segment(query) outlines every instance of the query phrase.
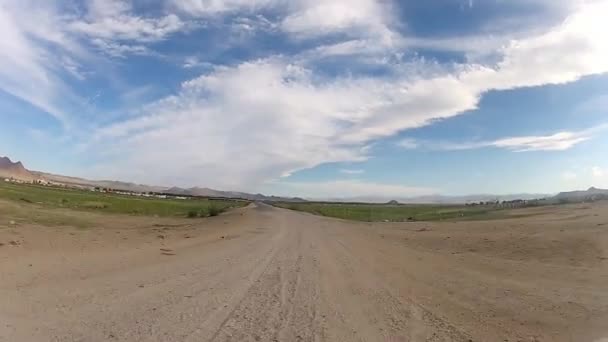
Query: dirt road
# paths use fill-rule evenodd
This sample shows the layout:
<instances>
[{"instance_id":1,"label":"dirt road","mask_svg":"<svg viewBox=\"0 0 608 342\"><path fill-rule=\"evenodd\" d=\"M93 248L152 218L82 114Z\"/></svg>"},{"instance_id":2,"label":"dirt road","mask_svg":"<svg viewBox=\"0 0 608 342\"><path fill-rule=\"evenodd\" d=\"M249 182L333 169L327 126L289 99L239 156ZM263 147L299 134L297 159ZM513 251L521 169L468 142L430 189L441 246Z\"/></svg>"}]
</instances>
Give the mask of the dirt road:
<instances>
[{"instance_id":1,"label":"dirt road","mask_svg":"<svg viewBox=\"0 0 608 342\"><path fill-rule=\"evenodd\" d=\"M348 222L259 205L237 210L215 218L200 220L143 219L127 217L108 219L103 228L85 230L22 225L0 226L0 341L462 341L605 341L608 331L608 204L587 207L582 206L522 211L519 218L488 222L372 224Z\"/></svg>"}]
</instances>

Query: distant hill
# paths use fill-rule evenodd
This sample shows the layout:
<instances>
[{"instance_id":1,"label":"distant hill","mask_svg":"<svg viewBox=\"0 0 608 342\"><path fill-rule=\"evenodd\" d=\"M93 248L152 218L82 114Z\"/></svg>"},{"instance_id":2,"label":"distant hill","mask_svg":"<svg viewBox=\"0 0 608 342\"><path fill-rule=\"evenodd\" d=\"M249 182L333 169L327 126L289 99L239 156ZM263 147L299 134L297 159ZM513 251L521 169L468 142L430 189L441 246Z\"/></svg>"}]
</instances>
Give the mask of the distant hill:
<instances>
[{"instance_id":1,"label":"distant hill","mask_svg":"<svg viewBox=\"0 0 608 342\"><path fill-rule=\"evenodd\" d=\"M208 188L201 188L199 187L187 188L172 187L162 191L169 194L189 196L215 197L236 198L245 199L253 201L272 201L295 202L303 202L307 201L301 198L293 197L294 198L285 197L269 196L261 194L253 194L242 192L216 190Z\"/></svg>"},{"instance_id":2,"label":"distant hill","mask_svg":"<svg viewBox=\"0 0 608 342\"><path fill-rule=\"evenodd\" d=\"M103 180L92 180L81 178L54 174L38 171L33 171L27 170L21 162L14 163L7 157L0 157L0 178L10 178L28 182L36 180L43 180L51 182L79 188L87 188L96 187L116 190L142 193L147 192L189 196L232 198L237 198L255 201L303 202L307 200L296 197L291 198L287 197L267 196L263 194L253 194L242 192L213 190L215 189L196 187L189 188L154 186L119 181Z\"/></svg>"},{"instance_id":3,"label":"distant hill","mask_svg":"<svg viewBox=\"0 0 608 342\"><path fill-rule=\"evenodd\" d=\"M5 178L11 178L24 181L32 181L36 178L32 173L25 168L21 162L13 162L7 157L0 157L0 177Z\"/></svg>"},{"instance_id":4,"label":"distant hill","mask_svg":"<svg viewBox=\"0 0 608 342\"><path fill-rule=\"evenodd\" d=\"M145 185L125 182L105 180L91 180L75 177L59 175L36 171L31 171L31 173L40 179L77 187L94 187L107 188L119 190L138 192L163 192L167 187L151 186Z\"/></svg>"},{"instance_id":5,"label":"distant hill","mask_svg":"<svg viewBox=\"0 0 608 342\"><path fill-rule=\"evenodd\" d=\"M562 192L555 196L554 199L560 202L575 202L594 201L599 200L608 199L608 190L592 187L587 190L580 191Z\"/></svg>"},{"instance_id":6,"label":"distant hill","mask_svg":"<svg viewBox=\"0 0 608 342\"><path fill-rule=\"evenodd\" d=\"M303 202L307 200L296 197L282 197L231 191L223 191L207 188L195 187L189 188L154 186L125 182L105 180L90 180L82 178L59 175L36 171L30 171L20 162L13 162L7 157L0 157L0 178L11 178L24 181L44 180L76 187L97 187L136 192L150 192L189 196L239 198L253 201L286 202ZM542 199L546 198L546 203L580 202L608 199L608 190L591 187L587 190L581 191L562 192L555 196L544 194L525 194L497 195L485 194L461 196L453 196L433 195L412 197L389 198L381 196L369 196L323 199L324 201L343 202L378 203L382 203L423 204L460 204L478 202L523 200Z\"/></svg>"},{"instance_id":7,"label":"distant hill","mask_svg":"<svg viewBox=\"0 0 608 342\"><path fill-rule=\"evenodd\" d=\"M484 194L457 196L433 195L410 197L391 198L380 196L366 196L343 198L335 198L329 199L329 201L363 203L386 203L390 201L396 201L402 204L460 204L485 202L521 200L529 200L546 198L554 195L546 194L535 194L523 193L521 194L510 194L502 195Z\"/></svg>"}]
</instances>

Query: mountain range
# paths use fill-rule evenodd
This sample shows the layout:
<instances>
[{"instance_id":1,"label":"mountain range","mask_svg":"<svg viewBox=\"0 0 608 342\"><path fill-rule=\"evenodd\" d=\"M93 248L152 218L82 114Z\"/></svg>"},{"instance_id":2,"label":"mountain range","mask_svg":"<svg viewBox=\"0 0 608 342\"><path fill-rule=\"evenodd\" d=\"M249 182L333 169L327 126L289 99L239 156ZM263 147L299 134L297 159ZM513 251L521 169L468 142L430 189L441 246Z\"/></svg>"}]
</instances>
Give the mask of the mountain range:
<instances>
[{"instance_id":1,"label":"mountain range","mask_svg":"<svg viewBox=\"0 0 608 342\"><path fill-rule=\"evenodd\" d=\"M59 175L37 171L31 171L25 168L21 162L13 162L7 157L0 157L0 177L30 182L36 180L43 180L75 187L96 187L135 192L146 192L163 193L176 195L210 197L238 198L256 201L282 201L301 202L307 200L296 197L282 197L231 191L223 191L207 188L196 187L188 188L154 186L125 182L106 180L90 180L82 178ZM574 202L602 199L608 199L608 190L598 189L593 187L583 191L562 192L556 195L540 194L530 194L529 193L504 195L481 194L462 196L454 196L432 195L413 197L391 198L380 196L365 196L346 198L335 198L322 200L334 202L386 203L390 201L395 201L405 204L425 203L432 204L457 204L477 202L521 200L546 199L547 203Z\"/></svg>"},{"instance_id":2,"label":"mountain range","mask_svg":"<svg viewBox=\"0 0 608 342\"><path fill-rule=\"evenodd\" d=\"M238 198L256 201L305 201L304 199L296 198L269 196L261 194L252 194L243 192L225 191L197 187L189 188L154 186L126 182L106 180L90 180L81 178L27 170L21 162L13 162L7 157L0 157L0 177L30 182L36 180L41 180L63 184L74 187L85 188L95 187L134 192L144 192L163 193L176 195L210 197Z\"/></svg>"},{"instance_id":3,"label":"mountain range","mask_svg":"<svg viewBox=\"0 0 608 342\"><path fill-rule=\"evenodd\" d=\"M364 196L345 198L333 198L329 201L343 201L359 203L386 203L392 201L396 201L402 204L456 204L480 202L510 201L519 199L524 200L540 199L552 197L552 194L520 193L522 194L508 194L504 195L488 194L477 194L457 196L450 196L437 194L411 197L400 197L392 198L381 196Z\"/></svg>"},{"instance_id":4,"label":"mountain range","mask_svg":"<svg viewBox=\"0 0 608 342\"><path fill-rule=\"evenodd\" d=\"M561 202L574 202L593 201L603 199L608 199L608 190L592 187L587 190L581 191L562 192L555 196L554 199Z\"/></svg>"},{"instance_id":5,"label":"mountain range","mask_svg":"<svg viewBox=\"0 0 608 342\"><path fill-rule=\"evenodd\" d=\"M26 181L31 181L35 179L35 177L30 171L25 168L21 162L13 162L7 157L0 157L0 177L5 178L11 178Z\"/></svg>"}]
</instances>

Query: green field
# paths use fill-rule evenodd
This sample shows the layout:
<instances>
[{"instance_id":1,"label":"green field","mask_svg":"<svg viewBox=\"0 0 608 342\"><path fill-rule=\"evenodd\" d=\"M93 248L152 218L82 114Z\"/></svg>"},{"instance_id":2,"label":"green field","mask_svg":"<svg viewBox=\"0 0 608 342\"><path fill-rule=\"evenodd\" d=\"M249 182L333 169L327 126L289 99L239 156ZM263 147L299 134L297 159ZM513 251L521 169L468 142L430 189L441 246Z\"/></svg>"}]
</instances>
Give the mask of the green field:
<instances>
[{"instance_id":1,"label":"green field","mask_svg":"<svg viewBox=\"0 0 608 342\"><path fill-rule=\"evenodd\" d=\"M179 199L165 199L138 197L106 193L100 193L83 190L49 187L25 184L15 184L0 181L0 199L6 199L32 205L38 205L51 208L64 208L88 211L123 214L159 216L166 217L198 217L213 216L231 208L246 206L248 202L239 200Z\"/></svg>"},{"instance_id":2,"label":"green field","mask_svg":"<svg viewBox=\"0 0 608 342\"><path fill-rule=\"evenodd\" d=\"M477 207L458 205L400 205L378 204L334 203L321 203L310 202L306 203L275 203L276 206L289 209L307 212L319 215L351 220L370 222L377 222L388 221L392 222L419 221L462 220L502 218L505 215L500 215L504 210L498 209L491 206L475 206Z\"/></svg>"}]
</instances>

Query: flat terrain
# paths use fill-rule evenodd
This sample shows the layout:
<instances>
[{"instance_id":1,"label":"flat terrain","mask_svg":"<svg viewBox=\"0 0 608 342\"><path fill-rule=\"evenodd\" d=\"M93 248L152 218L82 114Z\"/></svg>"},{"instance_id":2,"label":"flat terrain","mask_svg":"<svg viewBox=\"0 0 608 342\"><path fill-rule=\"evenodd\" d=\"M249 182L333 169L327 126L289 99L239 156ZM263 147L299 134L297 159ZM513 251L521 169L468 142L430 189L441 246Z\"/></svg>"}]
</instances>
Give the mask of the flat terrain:
<instances>
[{"instance_id":1,"label":"flat terrain","mask_svg":"<svg viewBox=\"0 0 608 342\"><path fill-rule=\"evenodd\" d=\"M507 217L511 217L513 213L509 210L492 205L481 205L477 206L457 205L417 204L371 204L361 203L295 202L281 202L273 204L278 207L311 213L319 215L344 219L368 222L394 222L417 221L455 221L459 220L500 219Z\"/></svg>"},{"instance_id":2,"label":"flat terrain","mask_svg":"<svg viewBox=\"0 0 608 342\"><path fill-rule=\"evenodd\" d=\"M216 217L201 219L131 216L38 207L28 203L0 199L0 341L450 341L604 341L608 336L608 203L514 210L512 218L491 221L449 222L381 223L351 222L257 204L233 210ZM12 219L12 214L29 210L36 213L38 220Z\"/></svg>"},{"instance_id":3,"label":"flat terrain","mask_svg":"<svg viewBox=\"0 0 608 342\"><path fill-rule=\"evenodd\" d=\"M81 211L137 215L148 215L166 217L209 216L210 212L218 213L232 208L246 206L248 201L225 199L204 199L200 198L182 199L170 199L141 197L111 193L102 193L85 190L79 190L71 188L63 188L24 184L17 184L0 181L0 199L4 199L37 205L46 208L75 209ZM26 219L32 212L30 208L26 208L26 214L20 219Z\"/></svg>"}]
</instances>

